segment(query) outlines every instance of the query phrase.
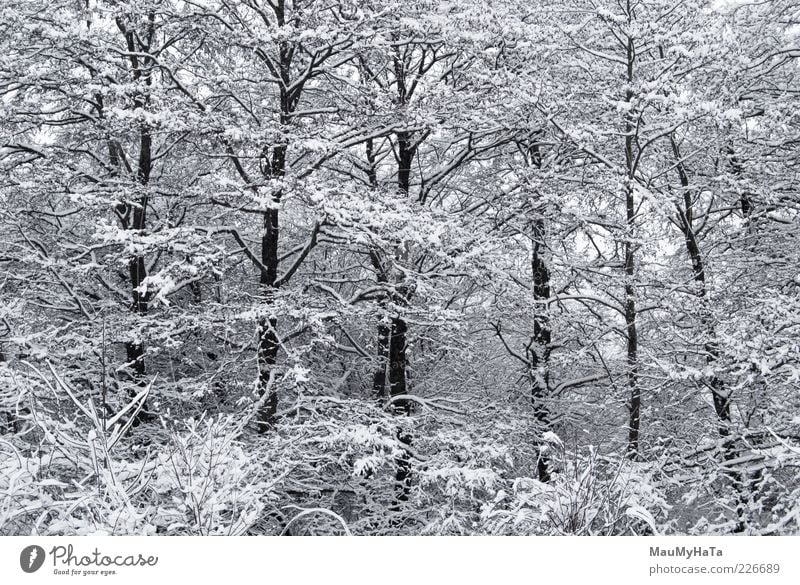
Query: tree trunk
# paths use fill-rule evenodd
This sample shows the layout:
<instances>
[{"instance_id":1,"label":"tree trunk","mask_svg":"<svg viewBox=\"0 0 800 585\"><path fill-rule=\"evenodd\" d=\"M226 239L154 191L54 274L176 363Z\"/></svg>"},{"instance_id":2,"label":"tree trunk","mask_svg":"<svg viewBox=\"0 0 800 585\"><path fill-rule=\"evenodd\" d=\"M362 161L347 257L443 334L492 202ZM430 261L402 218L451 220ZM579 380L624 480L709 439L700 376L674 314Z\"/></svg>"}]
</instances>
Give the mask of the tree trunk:
<instances>
[{"instance_id":1,"label":"tree trunk","mask_svg":"<svg viewBox=\"0 0 800 585\"><path fill-rule=\"evenodd\" d=\"M389 341L389 390L392 397L407 394L406 374L407 358L407 324L399 314L391 318L391 327ZM399 193L407 198L410 191L411 166L418 148L412 144L412 138L409 132L403 131L397 133L397 182ZM396 500L398 509L401 502L406 501L410 490L411 473L410 454L404 449L397 459L396 484L398 492ZM406 85L406 64L397 47L393 61L397 92L397 102L402 108L406 105L408 97ZM407 288L400 282L396 282L396 291L392 295L392 300L396 305L403 306L407 303ZM399 414L411 414L412 404L409 400L399 400L393 403L394 411ZM410 434L402 433L399 436L401 443L411 446L412 438ZM405 277L400 273L396 280L401 280Z\"/></svg>"},{"instance_id":2,"label":"tree trunk","mask_svg":"<svg viewBox=\"0 0 800 585\"><path fill-rule=\"evenodd\" d=\"M258 324L259 336L258 358L259 374L259 394L261 398L268 394L259 411L258 418L258 432L265 433L275 426L278 403L278 392L272 385L272 371L276 365L279 346L279 340L277 332L277 316L269 315L260 319ZM279 237L279 205L283 194L277 190L273 195L273 207L264 214L264 229L261 248L261 262L264 267L261 271L259 281L267 311L271 310L278 284L279 257L278 253ZM275 177L285 176L286 146L281 144L273 149L270 174Z\"/></svg>"},{"instance_id":3,"label":"tree trunk","mask_svg":"<svg viewBox=\"0 0 800 585\"><path fill-rule=\"evenodd\" d=\"M373 393L381 404L387 399L387 376L389 364L390 324L386 324L388 300L385 293L378 299L380 319L377 328L376 352L377 364L373 377ZM368 139L365 145L368 165L367 170L369 185L374 192L378 189L377 164L374 149L374 140ZM373 247L370 251L370 259L376 274L377 283L384 285L388 285L388 276L381 260L380 251Z\"/></svg>"},{"instance_id":4,"label":"tree trunk","mask_svg":"<svg viewBox=\"0 0 800 585\"><path fill-rule=\"evenodd\" d=\"M14 414L10 411L0 410L0 435L13 433L18 430L16 418ZM0 368L5 367L6 358L1 348L0 349Z\"/></svg>"},{"instance_id":5,"label":"tree trunk","mask_svg":"<svg viewBox=\"0 0 800 585\"><path fill-rule=\"evenodd\" d=\"M407 325L403 318L397 316L392 318L389 346L389 381L390 395L393 397L407 394L406 373ZM411 401L401 399L394 403L395 411L399 413L411 414Z\"/></svg>"},{"instance_id":6,"label":"tree trunk","mask_svg":"<svg viewBox=\"0 0 800 585\"><path fill-rule=\"evenodd\" d=\"M680 148L672 136L671 143L674 155L677 162L677 170L681 186L683 190L683 207L678 216L678 224L683 234L687 252L691 262L693 278L697 287L697 294L700 299L701 313L700 317L701 325L707 337L704 346L707 364L711 366L718 360L719 352L715 329L709 314L705 268L702 254L694 227L693 205L689 188L689 179L685 168L681 162ZM719 430L721 438L730 434L729 424L731 419L729 397L725 389L724 381L714 374L709 381L715 412L721 424Z\"/></svg>"},{"instance_id":7,"label":"tree trunk","mask_svg":"<svg viewBox=\"0 0 800 585\"><path fill-rule=\"evenodd\" d=\"M705 265L694 226L693 205L688 174L683 164L679 146L672 135L670 139L676 163L676 168L683 193L683 209L679 207L678 225L683 234L687 252L691 262L693 278L697 287L697 295L700 300L700 324L706 338L704 346L706 364L712 368L719 358L719 348L715 329L708 305ZM707 383L711 390L714 410L719 423L718 431L723 443L723 461L735 460L738 455L734 442L728 439L731 432L730 396L722 379L713 373ZM741 473L731 471L729 475L737 498L737 523L734 532L744 532L744 518L746 511L746 502L743 478ZM743 194L741 202L743 213L748 213L751 208L749 197Z\"/></svg>"},{"instance_id":8,"label":"tree trunk","mask_svg":"<svg viewBox=\"0 0 800 585\"><path fill-rule=\"evenodd\" d=\"M279 399L277 389L273 386L274 380L272 373L277 363L277 356L280 345L277 330L277 316L273 314L261 318L258 323L259 341L257 355L259 373L258 384L259 399L266 398L259 410L257 421L258 433L266 433L275 426ZM283 194L279 188L272 193L272 207L264 213L264 227L261 246L261 259L262 267L259 278L259 284L263 295L266 312L271 312L278 284L279 254L279 208ZM301 87L294 93L290 93L293 51L288 42L282 41L279 48L279 73L281 80L279 87L280 127L285 130L290 126L293 113L299 99ZM286 160L288 144L279 142L273 146L269 158L269 148L264 149L264 158L270 159L262 171L266 179L282 179L286 173ZM277 0L272 6L278 25L285 26L285 0Z\"/></svg>"},{"instance_id":9,"label":"tree trunk","mask_svg":"<svg viewBox=\"0 0 800 585\"><path fill-rule=\"evenodd\" d=\"M149 201L148 191L153 165L152 136L150 127L144 122L139 129L139 146L135 177L136 183L141 192L135 204L125 201L116 206L116 211L123 230L145 231ZM149 88L151 84L151 72L154 62L148 55L154 34L154 14L149 13L149 27L140 34L128 29L125 23L118 18L116 23L125 40L129 54L128 58L132 77L137 83L145 88ZM144 256L138 254L129 258L128 268L131 291L131 312L140 318L148 314L150 291L142 291L141 287L148 275ZM126 359L132 370L132 375L136 385L142 389L147 385L146 378L145 347L142 339L136 339L125 343ZM109 155L112 167L119 173L127 165L122 147L117 141L109 140ZM149 102L149 94L145 91L134 96L134 109L145 109ZM153 417L146 403L137 415L134 424L151 420ZM102 118L102 100L99 100L99 114ZM131 391L131 397L136 396L136 391Z\"/></svg>"},{"instance_id":10,"label":"tree trunk","mask_svg":"<svg viewBox=\"0 0 800 585\"><path fill-rule=\"evenodd\" d=\"M544 307L541 314L534 314L534 331L527 353L530 364L531 388L531 398L534 414L542 433L550 431L552 426L552 418L548 402L550 397L549 364L552 336L549 318ZM551 296L550 273L544 256L545 250L545 221L540 215L532 221L532 234L533 246L531 262L534 298L537 301L545 301ZM547 483L551 480L550 459L546 453L545 445L540 445L537 463L537 473L540 481ZM541 167L541 154L537 145L533 144L528 150L529 163L539 168Z\"/></svg>"},{"instance_id":11,"label":"tree trunk","mask_svg":"<svg viewBox=\"0 0 800 585\"><path fill-rule=\"evenodd\" d=\"M627 348L627 376L630 395L627 452L630 459L634 460L638 458L640 438L641 392L638 376L638 340L635 280L635 244L633 240L635 227L635 202L633 186L635 169L634 148L636 125L633 112L626 114L625 127L625 155L627 175L625 189L626 221L624 270L625 274L625 293L624 314L626 326ZM627 80L630 87L634 79L633 71L635 56L633 39L629 37L627 43ZM629 88L626 92L626 103L632 103L634 95ZM629 4L628 8L629 18L631 14Z\"/></svg>"},{"instance_id":12,"label":"tree trunk","mask_svg":"<svg viewBox=\"0 0 800 585\"><path fill-rule=\"evenodd\" d=\"M407 394L407 355L407 322L399 315L394 315L391 320L391 325L389 347L389 384L391 397ZM410 190L410 177L411 167L417 148L411 144L411 138L407 132L399 132L397 136L398 176L398 188L400 193L407 197ZM401 282L395 282L396 292L392 294L392 299L396 305L403 306L408 302L408 290ZM394 405L396 412L410 414L413 404L407 400L398 400ZM398 279L404 278L401 274Z\"/></svg>"},{"instance_id":13,"label":"tree trunk","mask_svg":"<svg viewBox=\"0 0 800 585\"><path fill-rule=\"evenodd\" d=\"M548 403L549 397L549 359L551 339L551 332L549 319L546 314L534 316L534 331L531 346L528 352L530 363L532 382L531 398L535 417L539 423L540 429L545 432L551 429L551 416ZM532 260L532 267L534 286L534 300L547 300L550 296L550 274L542 254L543 248L544 223L542 219L535 219L534 224L534 240ZM539 480L543 482L550 482L550 460L541 447L537 463L537 469Z\"/></svg>"},{"instance_id":14,"label":"tree trunk","mask_svg":"<svg viewBox=\"0 0 800 585\"><path fill-rule=\"evenodd\" d=\"M387 298L384 294L378 301L380 310L379 312L380 318L377 329L377 347L376 351L377 365L373 377L373 391L376 398L382 403L387 397L387 371L389 366L390 324L386 323ZM379 252L373 248L370 252L370 258L375 269L377 282L381 284L388 284L388 278L380 259Z\"/></svg>"}]
</instances>

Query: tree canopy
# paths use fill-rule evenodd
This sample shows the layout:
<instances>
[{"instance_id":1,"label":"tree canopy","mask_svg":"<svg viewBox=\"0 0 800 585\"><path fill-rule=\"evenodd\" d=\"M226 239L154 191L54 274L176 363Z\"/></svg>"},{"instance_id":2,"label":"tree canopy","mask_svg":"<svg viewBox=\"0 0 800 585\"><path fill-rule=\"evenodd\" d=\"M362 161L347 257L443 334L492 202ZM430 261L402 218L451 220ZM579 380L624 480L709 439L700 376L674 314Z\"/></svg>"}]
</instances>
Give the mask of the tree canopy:
<instances>
[{"instance_id":1,"label":"tree canopy","mask_svg":"<svg viewBox=\"0 0 800 585\"><path fill-rule=\"evenodd\" d=\"M798 532L800 509L800 193L800 8L790 0L496 0L489 3L470 0L2 0L0 15L0 534L785 534Z\"/></svg>"}]
</instances>

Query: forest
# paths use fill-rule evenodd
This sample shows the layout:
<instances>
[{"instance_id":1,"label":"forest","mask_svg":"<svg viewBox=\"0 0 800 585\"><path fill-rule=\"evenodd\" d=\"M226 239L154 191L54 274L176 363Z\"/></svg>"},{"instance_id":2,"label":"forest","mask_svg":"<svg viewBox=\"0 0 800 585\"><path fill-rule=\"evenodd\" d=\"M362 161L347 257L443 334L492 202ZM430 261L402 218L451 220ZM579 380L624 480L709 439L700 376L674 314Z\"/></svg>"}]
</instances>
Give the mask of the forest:
<instances>
[{"instance_id":1,"label":"forest","mask_svg":"<svg viewBox=\"0 0 800 585\"><path fill-rule=\"evenodd\" d=\"M800 532L800 3L784 0L0 0L0 535L786 535Z\"/></svg>"}]
</instances>

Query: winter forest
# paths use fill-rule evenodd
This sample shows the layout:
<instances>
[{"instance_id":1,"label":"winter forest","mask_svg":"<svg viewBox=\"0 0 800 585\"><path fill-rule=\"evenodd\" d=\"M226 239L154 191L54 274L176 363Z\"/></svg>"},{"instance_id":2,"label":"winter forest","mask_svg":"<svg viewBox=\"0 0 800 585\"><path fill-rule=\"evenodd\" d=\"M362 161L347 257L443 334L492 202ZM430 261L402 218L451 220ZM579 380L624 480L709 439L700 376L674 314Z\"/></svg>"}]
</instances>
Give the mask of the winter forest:
<instances>
[{"instance_id":1,"label":"winter forest","mask_svg":"<svg viewBox=\"0 0 800 585\"><path fill-rule=\"evenodd\" d=\"M530 535L795 534L800 527L800 3L784 0L0 0L0 535L313 535Z\"/></svg>"}]
</instances>

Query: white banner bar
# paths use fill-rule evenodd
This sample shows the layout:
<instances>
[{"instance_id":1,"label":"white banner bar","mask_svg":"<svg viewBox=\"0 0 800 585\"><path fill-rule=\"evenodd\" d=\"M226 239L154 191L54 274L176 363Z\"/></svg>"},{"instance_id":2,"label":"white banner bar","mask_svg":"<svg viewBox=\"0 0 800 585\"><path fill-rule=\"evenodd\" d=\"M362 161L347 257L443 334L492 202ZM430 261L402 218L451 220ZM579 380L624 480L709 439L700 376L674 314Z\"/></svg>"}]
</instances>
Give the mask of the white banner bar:
<instances>
[{"instance_id":1,"label":"white banner bar","mask_svg":"<svg viewBox=\"0 0 800 585\"><path fill-rule=\"evenodd\" d=\"M261 537L0 537L0 584L82 583L106 583L110 585L193 582L227 585L250 583L367 584L373 585L470 584L562 582L580 580L625 583L726 583L800 584L800 537L612 537L600 538L560 537Z\"/></svg>"}]
</instances>

